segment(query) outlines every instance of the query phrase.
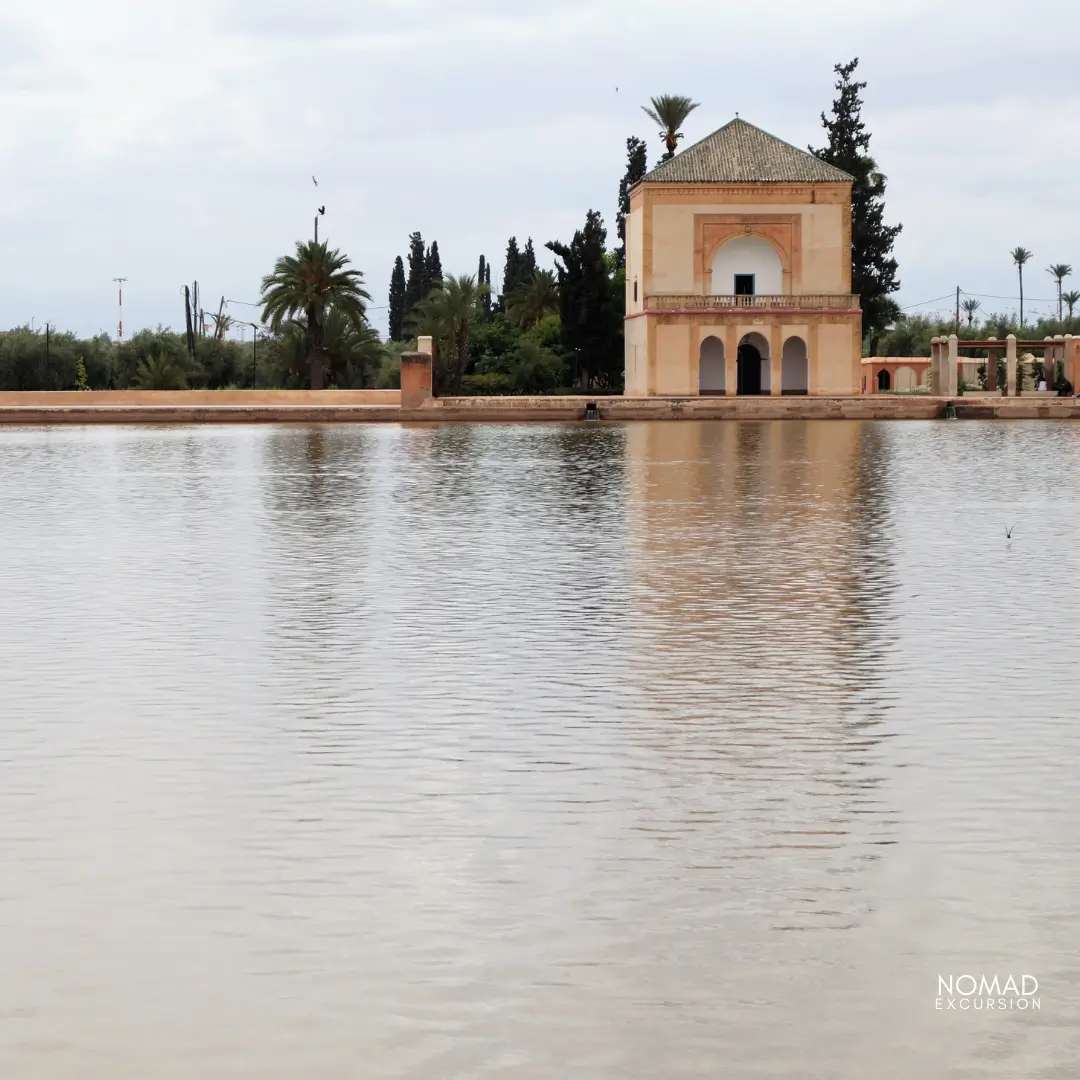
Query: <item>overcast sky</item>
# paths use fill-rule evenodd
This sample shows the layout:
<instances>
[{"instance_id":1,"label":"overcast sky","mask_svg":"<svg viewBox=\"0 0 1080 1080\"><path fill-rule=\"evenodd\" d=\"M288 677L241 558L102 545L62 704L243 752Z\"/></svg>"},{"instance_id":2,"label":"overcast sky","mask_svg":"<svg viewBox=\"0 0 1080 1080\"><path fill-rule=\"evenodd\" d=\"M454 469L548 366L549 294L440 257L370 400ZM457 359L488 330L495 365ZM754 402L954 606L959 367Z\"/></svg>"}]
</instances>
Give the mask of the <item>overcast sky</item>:
<instances>
[{"instance_id":1,"label":"overcast sky","mask_svg":"<svg viewBox=\"0 0 1080 1080\"><path fill-rule=\"evenodd\" d=\"M687 93L701 103L685 129L688 143L724 124L736 113L799 146L821 142L819 113L832 102L833 63L860 56L873 153L889 178L888 217L905 225L897 248L905 307L963 288L1012 298L1018 290L1009 252L1019 243L1034 250L1028 293L1050 298L1049 262L1074 262L1080 289L1080 215L1074 193L1080 170L1080 93L1068 53L1080 19L1069 0L751 0L194 0L38 0L0 13L0 250L4 271L0 326L46 321L82 333L116 330L115 276L125 276L125 328L183 324L182 285L198 278L206 300L256 301L260 277L310 229L316 205L328 207L322 229L365 273L381 327L391 266L414 228L439 243L445 270L472 274L482 252L500 269L508 236L568 239L591 206L601 210L611 230L628 134L649 139L652 164L662 147L639 106L655 93ZM1015 300L983 297L984 311L1016 309Z\"/></svg>"}]
</instances>

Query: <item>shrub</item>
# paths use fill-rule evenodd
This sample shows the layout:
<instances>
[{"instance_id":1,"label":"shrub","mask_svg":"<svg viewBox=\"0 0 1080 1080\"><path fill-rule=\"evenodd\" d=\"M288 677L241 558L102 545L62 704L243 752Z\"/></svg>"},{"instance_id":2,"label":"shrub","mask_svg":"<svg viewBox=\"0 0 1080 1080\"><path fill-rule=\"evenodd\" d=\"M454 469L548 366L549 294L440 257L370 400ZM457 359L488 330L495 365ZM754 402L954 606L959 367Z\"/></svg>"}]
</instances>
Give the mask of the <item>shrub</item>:
<instances>
[{"instance_id":1,"label":"shrub","mask_svg":"<svg viewBox=\"0 0 1080 1080\"><path fill-rule=\"evenodd\" d=\"M462 396L505 396L515 393L514 381L510 375L498 372L490 372L463 376L461 390Z\"/></svg>"}]
</instances>

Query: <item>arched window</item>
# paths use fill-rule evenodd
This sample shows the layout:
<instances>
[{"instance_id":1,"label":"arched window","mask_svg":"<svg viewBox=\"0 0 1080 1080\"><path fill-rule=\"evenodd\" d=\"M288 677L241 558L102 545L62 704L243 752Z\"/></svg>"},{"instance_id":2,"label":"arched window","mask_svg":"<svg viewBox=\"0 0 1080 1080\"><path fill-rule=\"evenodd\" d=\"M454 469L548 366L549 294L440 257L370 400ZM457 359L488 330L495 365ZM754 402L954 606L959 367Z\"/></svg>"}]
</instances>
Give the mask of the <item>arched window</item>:
<instances>
[{"instance_id":1,"label":"arched window","mask_svg":"<svg viewBox=\"0 0 1080 1080\"><path fill-rule=\"evenodd\" d=\"M877 380L878 392L885 392L891 390L891 378L889 370L884 368L878 371Z\"/></svg>"}]
</instances>

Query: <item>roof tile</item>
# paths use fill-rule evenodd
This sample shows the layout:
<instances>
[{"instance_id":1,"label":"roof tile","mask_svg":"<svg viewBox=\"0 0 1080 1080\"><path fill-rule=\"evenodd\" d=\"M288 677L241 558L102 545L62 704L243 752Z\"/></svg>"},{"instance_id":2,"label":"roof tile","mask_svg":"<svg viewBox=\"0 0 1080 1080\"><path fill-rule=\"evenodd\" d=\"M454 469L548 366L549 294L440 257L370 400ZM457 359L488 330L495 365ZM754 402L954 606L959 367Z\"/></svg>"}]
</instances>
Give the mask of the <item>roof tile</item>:
<instances>
[{"instance_id":1,"label":"roof tile","mask_svg":"<svg viewBox=\"0 0 1080 1080\"><path fill-rule=\"evenodd\" d=\"M660 165L644 177L644 182L719 183L738 182L840 182L853 180L849 174L737 117L706 138L680 152L672 159Z\"/></svg>"}]
</instances>

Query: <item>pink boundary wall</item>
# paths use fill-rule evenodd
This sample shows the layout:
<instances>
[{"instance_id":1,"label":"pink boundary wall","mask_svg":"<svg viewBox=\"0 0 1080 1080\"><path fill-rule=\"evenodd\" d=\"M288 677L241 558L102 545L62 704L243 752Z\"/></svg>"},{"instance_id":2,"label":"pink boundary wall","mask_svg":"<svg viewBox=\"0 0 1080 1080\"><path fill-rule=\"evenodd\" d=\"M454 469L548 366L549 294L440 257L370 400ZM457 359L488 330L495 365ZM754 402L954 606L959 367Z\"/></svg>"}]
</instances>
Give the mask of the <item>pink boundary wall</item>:
<instances>
[{"instance_id":1,"label":"pink boundary wall","mask_svg":"<svg viewBox=\"0 0 1080 1080\"><path fill-rule=\"evenodd\" d=\"M52 392L24 391L0 391L0 407L113 406L205 407L210 406L342 406L371 405L396 406L400 404L400 390L353 390L294 391L286 390L234 390L149 391L143 390L99 391L56 391Z\"/></svg>"}]
</instances>

